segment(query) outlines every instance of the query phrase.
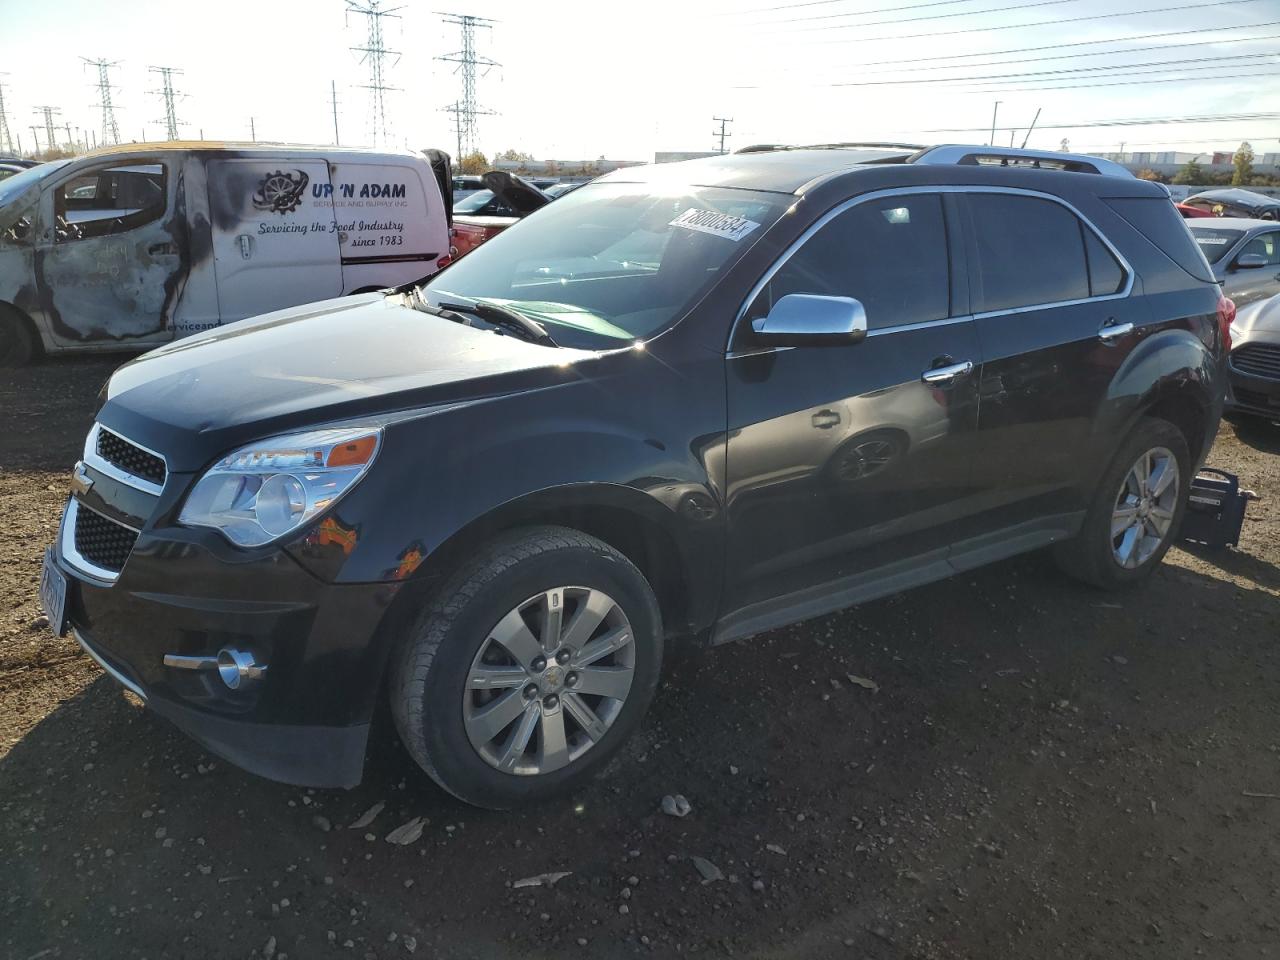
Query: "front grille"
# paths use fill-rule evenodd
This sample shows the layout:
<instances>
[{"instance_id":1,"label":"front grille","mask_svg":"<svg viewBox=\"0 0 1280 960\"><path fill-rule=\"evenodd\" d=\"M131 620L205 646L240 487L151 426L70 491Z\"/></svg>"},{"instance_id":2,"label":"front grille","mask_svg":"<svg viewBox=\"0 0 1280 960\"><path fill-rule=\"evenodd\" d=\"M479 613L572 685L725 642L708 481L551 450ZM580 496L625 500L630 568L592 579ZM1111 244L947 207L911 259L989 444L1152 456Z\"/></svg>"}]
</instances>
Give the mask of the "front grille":
<instances>
[{"instance_id":1,"label":"front grille","mask_svg":"<svg viewBox=\"0 0 1280 960\"><path fill-rule=\"evenodd\" d=\"M1280 345L1264 343L1249 343L1241 346L1232 352L1230 359L1231 366L1240 373L1280 381Z\"/></svg>"},{"instance_id":2,"label":"front grille","mask_svg":"<svg viewBox=\"0 0 1280 960\"><path fill-rule=\"evenodd\" d=\"M78 554L96 566L117 573L121 571L137 539L137 532L80 505L76 512L74 535L75 550Z\"/></svg>"},{"instance_id":3,"label":"front grille","mask_svg":"<svg viewBox=\"0 0 1280 960\"><path fill-rule=\"evenodd\" d=\"M97 454L111 464L128 473L158 485L163 485L166 475L165 463L161 458L141 448L110 431L100 427L98 431L97 444Z\"/></svg>"},{"instance_id":4,"label":"front grille","mask_svg":"<svg viewBox=\"0 0 1280 960\"><path fill-rule=\"evenodd\" d=\"M1240 406L1254 408L1259 410L1270 411L1280 415L1280 399L1270 397L1263 393L1242 388L1233 385L1232 389L1236 403Z\"/></svg>"}]
</instances>

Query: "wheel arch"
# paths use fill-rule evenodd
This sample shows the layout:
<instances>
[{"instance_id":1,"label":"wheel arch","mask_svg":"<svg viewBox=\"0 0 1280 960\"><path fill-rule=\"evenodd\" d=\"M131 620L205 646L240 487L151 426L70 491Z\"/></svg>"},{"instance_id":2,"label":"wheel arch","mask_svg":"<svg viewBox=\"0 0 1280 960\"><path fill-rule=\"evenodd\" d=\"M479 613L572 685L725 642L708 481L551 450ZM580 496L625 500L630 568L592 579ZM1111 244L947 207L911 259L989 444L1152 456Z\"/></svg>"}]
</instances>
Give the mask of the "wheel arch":
<instances>
[{"instance_id":1,"label":"wheel arch","mask_svg":"<svg viewBox=\"0 0 1280 960\"><path fill-rule=\"evenodd\" d=\"M11 301L0 300L0 321L9 320L22 326L30 335L33 347L32 361L38 359L46 353L46 345L40 327L29 313Z\"/></svg>"}]
</instances>

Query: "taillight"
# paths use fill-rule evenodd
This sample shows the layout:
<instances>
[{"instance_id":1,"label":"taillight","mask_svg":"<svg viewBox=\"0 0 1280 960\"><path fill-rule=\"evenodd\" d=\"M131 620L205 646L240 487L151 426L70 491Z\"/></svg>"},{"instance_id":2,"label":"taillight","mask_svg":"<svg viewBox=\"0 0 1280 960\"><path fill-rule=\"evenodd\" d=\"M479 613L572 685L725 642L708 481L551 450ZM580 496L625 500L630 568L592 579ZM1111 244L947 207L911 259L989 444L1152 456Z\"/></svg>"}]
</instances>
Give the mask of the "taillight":
<instances>
[{"instance_id":1,"label":"taillight","mask_svg":"<svg viewBox=\"0 0 1280 960\"><path fill-rule=\"evenodd\" d=\"M437 258L437 268L442 269L448 266L452 262L453 258L451 254L445 254Z\"/></svg>"},{"instance_id":2,"label":"taillight","mask_svg":"<svg viewBox=\"0 0 1280 960\"><path fill-rule=\"evenodd\" d=\"M1236 307L1233 301L1224 295L1220 295L1218 307L1218 318L1224 353L1229 352L1232 345L1230 328L1236 317Z\"/></svg>"}]
</instances>

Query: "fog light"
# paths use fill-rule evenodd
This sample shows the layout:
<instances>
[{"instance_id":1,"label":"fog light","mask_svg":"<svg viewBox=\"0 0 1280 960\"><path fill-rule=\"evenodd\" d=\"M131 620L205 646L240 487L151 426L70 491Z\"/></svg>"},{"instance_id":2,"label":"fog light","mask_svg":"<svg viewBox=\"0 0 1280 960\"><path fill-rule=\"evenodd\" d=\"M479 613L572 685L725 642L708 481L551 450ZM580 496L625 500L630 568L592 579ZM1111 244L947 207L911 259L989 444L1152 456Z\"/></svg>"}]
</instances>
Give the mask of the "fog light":
<instances>
[{"instance_id":1,"label":"fog light","mask_svg":"<svg viewBox=\"0 0 1280 960\"><path fill-rule=\"evenodd\" d=\"M238 690L244 681L260 679L266 670L266 666L257 664L252 653L224 647L217 655L217 667L220 678L229 689Z\"/></svg>"}]
</instances>

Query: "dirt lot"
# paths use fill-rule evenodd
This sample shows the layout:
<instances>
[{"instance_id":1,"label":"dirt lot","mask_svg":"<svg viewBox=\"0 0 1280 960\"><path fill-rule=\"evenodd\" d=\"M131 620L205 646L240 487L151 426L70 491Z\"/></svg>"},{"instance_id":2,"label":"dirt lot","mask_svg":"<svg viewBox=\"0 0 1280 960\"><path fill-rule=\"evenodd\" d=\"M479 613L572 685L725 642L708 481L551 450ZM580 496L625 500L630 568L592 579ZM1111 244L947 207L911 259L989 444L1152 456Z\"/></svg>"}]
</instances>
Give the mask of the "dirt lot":
<instances>
[{"instance_id":1,"label":"dirt lot","mask_svg":"<svg viewBox=\"0 0 1280 960\"><path fill-rule=\"evenodd\" d=\"M51 638L34 599L41 555L56 529L65 486L111 361L58 363L0 376L0 568L0 956L27 958L680 956L914 958L1280 957L1280 649L1280 428L1224 429L1210 462L1235 471L1268 499L1252 506L1240 551L1174 553L1146 589L1115 597L1063 581L1044 557L1027 558L671 664L647 725L609 776L570 800L515 815L486 814L452 802L414 768L384 723L360 789L312 792L266 782L215 761L165 723L131 703L70 641ZM429 821L420 839L405 847L384 842L390 830L419 815ZM680 820L658 812L662 795L679 792L690 798L693 813ZM514 881L551 871L571 872L552 887L516 887ZM708 859L725 879L703 884L693 857ZM346 828L374 804L386 805L369 827ZM849 681L850 675L875 681L878 692Z\"/></svg>"}]
</instances>

